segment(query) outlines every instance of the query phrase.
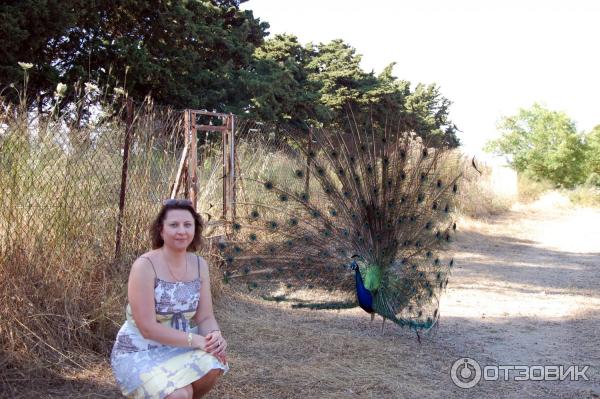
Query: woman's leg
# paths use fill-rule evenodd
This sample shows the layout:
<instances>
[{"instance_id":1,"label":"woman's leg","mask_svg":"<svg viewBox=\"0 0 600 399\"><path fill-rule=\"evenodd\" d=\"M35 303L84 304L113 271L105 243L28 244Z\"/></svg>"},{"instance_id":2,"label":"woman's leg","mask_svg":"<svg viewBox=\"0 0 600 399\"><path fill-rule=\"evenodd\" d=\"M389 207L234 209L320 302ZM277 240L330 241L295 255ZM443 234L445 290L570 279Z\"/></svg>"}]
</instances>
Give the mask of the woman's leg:
<instances>
[{"instance_id":1,"label":"woman's leg","mask_svg":"<svg viewBox=\"0 0 600 399\"><path fill-rule=\"evenodd\" d=\"M194 391L191 384L176 390L165 398L166 399L193 399Z\"/></svg>"},{"instance_id":2,"label":"woman's leg","mask_svg":"<svg viewBox=\"0 0 600 399\"><path fill-rule=\"evenodd\" d=\"M193 399L199 399L211 390L216 383L218 379L224 372L220 369L212 369L200 379L196 381L191 384L193 388Z\"/></svg>"}]
</instances>

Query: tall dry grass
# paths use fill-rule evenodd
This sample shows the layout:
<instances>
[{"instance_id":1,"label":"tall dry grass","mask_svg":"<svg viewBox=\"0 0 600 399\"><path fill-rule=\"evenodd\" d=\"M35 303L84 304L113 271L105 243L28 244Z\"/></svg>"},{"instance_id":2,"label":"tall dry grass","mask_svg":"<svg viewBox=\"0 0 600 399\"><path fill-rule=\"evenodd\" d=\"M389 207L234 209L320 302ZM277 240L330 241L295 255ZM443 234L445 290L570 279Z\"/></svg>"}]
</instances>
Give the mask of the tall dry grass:
<instances>
[{"instance_id":1,"label":"tall dry grass","mask_svg":"<svg viewBox=\"0 0 600 399\"><path fill-rule=\"evenodd\" d=\"M121 257L115 259L115 233L117 225L124 138L127 127L121 114L77 128L70 127L62 117L42 122L30 113L3 103L0 115L0 234L0 375L0 385L15 386L33 377L51 379L66 369L87 369L96 357L87 356L93 352L106 359L118 329L123 321L127 278L130 265L138 255L148 250L147 227L159 209L162 199L169 196L183 146L181 114L168 110L161 110L147 102L138 106L135 112L129 161L123 225ZM205 232L208 236L224 233L219 220L222 208L222 152L218 137L203 142L199 150L198 176L200 185L198 208L210 222ZM282 165L289 162L263 137L264 129L250 122L239 126L241 131L249 132L257 139L238 145L239 168L257 177L272 176L273 170L283 170ZM211 273L213 293L217 297L222 290L221 274L216 266ZM255 201L257 193L240 185L239 191L246 200Z\"/></svg>"},{"instance_id":2,"label":"tall dry grass","mask_svg":"<svg viewBox=\"0 0 600 399\"><path fill-rule=\"evenodd\" d=\"M583 185L566 192L569 199L572 203L583 207L600 208L600 187L596 186L588 185Z\"/></svg>"},{"instance_id":3,"label":"tall dry grass","mask_svg":"<svg viewBox=\"0 0 600 399\"><path fill-rule=\"evenodd\" d=\"M492 184L492 171L491 167L481 162L476 163L477 168L473 167L472 159L468 157L462 157L461 167L463 172L463 176L461 180L459 192L458 210L461 215L468 218L479 219L501 214L509 210L514 201L512 199L500 196L495 193Z\"/></svg>"},{"instance_id":4,"label":"tall dry grass","mask_svg":"<svg viewBox=\"0 0 600 399\"><path fill-rule=\"evenodd\" d=\"M82 353L94 352L106 355L122 320L127 275L131 261L149 247L146 237L147 226L160 205L160 200L167 196L176 170L181 140L180 118L176 113L155 109L150 102L138 106L135 114L123 224L121 257L115 259L115 237L121 180L122 150L126 126L120 114L79 128L70 127L63 118L48 118L41 120L30 113L3 103L0 114L0 264L0 384L9 384L29 376L44 377L63 367L84 368Z\"/></svg>"}]
</instances>

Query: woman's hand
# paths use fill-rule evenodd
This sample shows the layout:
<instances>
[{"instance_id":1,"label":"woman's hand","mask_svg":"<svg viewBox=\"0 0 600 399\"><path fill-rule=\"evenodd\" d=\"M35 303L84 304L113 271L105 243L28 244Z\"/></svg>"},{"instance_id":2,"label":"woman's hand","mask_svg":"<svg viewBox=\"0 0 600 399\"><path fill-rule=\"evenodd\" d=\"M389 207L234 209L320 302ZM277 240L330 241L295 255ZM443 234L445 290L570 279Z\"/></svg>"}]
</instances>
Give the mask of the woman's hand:
<instances>
[{"instance_id":1,"label":"woman's hand","mask_svg":"<svg viewBox=\"0 0 600 399\"><path fill-rule=\"evenodd\" d=\"M192 339L192 347L204 350L206 351L207 342L206 337L197 334L193 334Z\"/></svg>"},{"instance_id":2,"label":"woman's hand","mask_svg":"<svg viewBox=\"0 0 600 399\"><path fill-rule=\"evenodd\" d=\"M225 353L226 355L227 342L222 336L220 331L217 330L210 333L205 336L206 342L205 351L213 355L219 359L222 363L226 363Z\"/></svg>"}]
</instances>

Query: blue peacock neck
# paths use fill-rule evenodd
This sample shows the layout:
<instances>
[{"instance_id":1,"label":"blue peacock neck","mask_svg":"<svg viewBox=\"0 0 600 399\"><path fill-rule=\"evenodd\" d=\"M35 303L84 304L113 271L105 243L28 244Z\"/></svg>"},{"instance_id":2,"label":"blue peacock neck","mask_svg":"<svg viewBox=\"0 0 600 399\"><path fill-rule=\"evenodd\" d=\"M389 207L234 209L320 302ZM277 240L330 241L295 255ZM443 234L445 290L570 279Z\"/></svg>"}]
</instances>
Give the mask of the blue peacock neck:
<instances>
[{"instance_id":1,"label":"blue peacock neck","mask_svg":"<svg viewBox=\"0 0 600 399\"><path fill-rule=\"evenodd\" d=\"M359 265L355 262L353 262L353 267L355 272L355 276L356 292L359 305L363 310L369 313L374 313L373 304L373 294L366 288L361 274Z\"/></svg>"}]
</instances>

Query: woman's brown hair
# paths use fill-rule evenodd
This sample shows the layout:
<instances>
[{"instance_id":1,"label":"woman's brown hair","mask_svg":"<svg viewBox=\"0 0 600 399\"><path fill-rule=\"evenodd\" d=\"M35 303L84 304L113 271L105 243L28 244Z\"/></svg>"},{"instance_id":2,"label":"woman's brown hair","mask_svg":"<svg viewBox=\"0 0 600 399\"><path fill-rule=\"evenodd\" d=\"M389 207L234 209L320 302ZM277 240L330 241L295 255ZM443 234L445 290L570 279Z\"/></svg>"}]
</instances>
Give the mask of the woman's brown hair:
<instances>
[{"instance_id":1,"label":"woman's brown hair","mask_svg":"<svg viewBox=\"0 0 600 399\"><path fill-rule=\"evenodd\" d=\"M190 200L167 200L164 204L156 217L151 224L149 230L152 247L154 249L161 248L164 244L161 234L163 224L169 210L186 210L190 212L194 219L195 229L194 237L187 249L189 251L198 251L202 246L203 242L202 235L204 224L201 217L192 206Z\"/></svg>"}]
</instances>

